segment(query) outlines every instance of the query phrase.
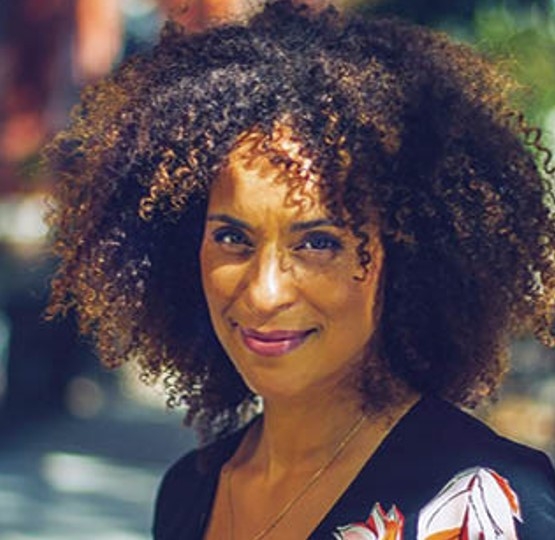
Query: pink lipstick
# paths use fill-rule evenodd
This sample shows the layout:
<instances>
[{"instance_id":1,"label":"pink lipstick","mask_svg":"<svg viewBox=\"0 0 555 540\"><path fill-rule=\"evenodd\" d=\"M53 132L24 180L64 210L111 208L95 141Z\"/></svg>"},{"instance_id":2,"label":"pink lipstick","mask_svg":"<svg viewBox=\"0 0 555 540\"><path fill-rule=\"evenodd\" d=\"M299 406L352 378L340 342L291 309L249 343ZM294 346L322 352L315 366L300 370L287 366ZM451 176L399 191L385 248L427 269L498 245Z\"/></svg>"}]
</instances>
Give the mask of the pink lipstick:
<instances>
[{"instance_id":1,"label":"pink lipstick","mask_svg":"<svg viewBox=\"0 0 555 540\"><path fill-rule=\"evenodd\" d=\"M302 331L297 331L279 330L268 332L259 332L252 329L245 329L241 328L241 333L243 341L250 350L258 355L276 357L288 353L301 346L308 337L314 330Z\"/></svg>"}]
</instances>

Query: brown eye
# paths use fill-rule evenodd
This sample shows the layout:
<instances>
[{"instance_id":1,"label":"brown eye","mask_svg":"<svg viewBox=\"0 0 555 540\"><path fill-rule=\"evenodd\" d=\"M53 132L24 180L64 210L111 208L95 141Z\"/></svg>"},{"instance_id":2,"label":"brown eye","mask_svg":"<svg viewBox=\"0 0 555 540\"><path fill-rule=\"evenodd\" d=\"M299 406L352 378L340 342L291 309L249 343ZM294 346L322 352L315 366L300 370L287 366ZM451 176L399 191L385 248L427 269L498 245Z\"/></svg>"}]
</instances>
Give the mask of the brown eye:
<instances>
[{"instance_id":1,"label":"brown eye","mask_svg":"<svg viewBox=\"0 0 555 540\"><path fill-rule=\"evenodd\" d=\"M240 229L232 227L222 227L213 232L212 237L215 243L228 248L241 250L253 248L253 244L245 233Z\"/></svg>"},{"instance_id":2,"label":"brown eye","mask_svg":"<svg viewBox=\"0 0 555 540\"><path fill-rule=\"evenodd\" d=\"M299 244L295 247L295 251L306 250L317 252L322 251L327 251L335 253L343 249L343 243L336 237L328 233L314 232L305 236Z\"/></svg>"}]
</instances>

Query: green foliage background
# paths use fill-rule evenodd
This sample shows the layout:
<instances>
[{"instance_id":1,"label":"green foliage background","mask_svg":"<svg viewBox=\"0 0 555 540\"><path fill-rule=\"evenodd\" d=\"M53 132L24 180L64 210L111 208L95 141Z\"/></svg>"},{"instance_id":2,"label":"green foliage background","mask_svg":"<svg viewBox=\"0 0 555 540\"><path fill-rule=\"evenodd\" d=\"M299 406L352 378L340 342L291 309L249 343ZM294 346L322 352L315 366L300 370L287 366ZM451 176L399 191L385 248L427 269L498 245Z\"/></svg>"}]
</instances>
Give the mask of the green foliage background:
<instances>
[{"instance_id":1,"label":"green foliage background","mask_svg":"<svg viewBox=\"0 0 555 540\"><path fill-rule=\"evenodd\" d=\"M555 131L555 0L354 0L350 3L357 9L367 14L396 15L415 22L444 30L458 39L472 43L489 56L499 61L523 87L521 104L532 121L551 131Z\"/></svg>"}]
</instances>

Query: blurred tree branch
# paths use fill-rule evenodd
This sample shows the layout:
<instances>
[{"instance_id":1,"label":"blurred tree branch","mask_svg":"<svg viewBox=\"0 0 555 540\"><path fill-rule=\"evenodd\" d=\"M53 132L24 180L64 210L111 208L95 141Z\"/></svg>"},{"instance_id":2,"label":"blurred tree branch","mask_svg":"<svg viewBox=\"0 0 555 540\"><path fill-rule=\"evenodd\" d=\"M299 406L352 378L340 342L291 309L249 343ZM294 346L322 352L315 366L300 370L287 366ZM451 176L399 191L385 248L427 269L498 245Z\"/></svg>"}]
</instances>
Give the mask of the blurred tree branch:
<instances>
[{"instance_id":1,"label":"blurred tree branch","mask_svg":"<svg viewBox=\"0 0 555 540\"><path fill-rule=\"evenodd\" d=\"M551 13L553 8L551 0L416 0L351 0L350 4L365 13L396 15L421 24L432 25L441 25L446 21L467 25L472 25L476 12L484 9L501 8L511 11L518 10L536 9L546 14Z\"/></svg>"},{"instance_id":2,"label":"blurred tree branch","mask_svg":"<svg viewBox=\"0 0 555 540\"><path fill-rule=\"evenodd\" d=\"M555 132L555 3L550 0L350 0L350 6L366 15L386 15L399 16L417 23L440 28L457 37L472 42L489 56L501 62L503 67L524 87L524 99L521 104L533 121L544 126L549 122L548 129Z\"/></svg>"}]
</instances>

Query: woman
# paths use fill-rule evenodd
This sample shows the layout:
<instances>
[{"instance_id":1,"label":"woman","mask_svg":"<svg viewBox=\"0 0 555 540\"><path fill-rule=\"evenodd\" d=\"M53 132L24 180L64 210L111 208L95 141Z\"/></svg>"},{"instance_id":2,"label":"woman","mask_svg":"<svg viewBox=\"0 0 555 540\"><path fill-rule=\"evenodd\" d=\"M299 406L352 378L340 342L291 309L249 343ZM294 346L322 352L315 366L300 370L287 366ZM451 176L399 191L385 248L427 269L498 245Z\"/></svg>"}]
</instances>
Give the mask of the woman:
<instances>
[{"instance_id":1,"label":"woman","mask_svg":"<svg viewBox=\"0 0 555 540\"><path fill-rule=\"evenodd\" d=\"M221 26L193 36L170 24L156 50L123 66L112 78L88 91L69 128L50 146L49 157L60 178L51 218L60 265L53 283L51 314L75 308L83 332L93 335L104 363L138 362L147 381L163 378L171 406L185 405L187 418L207 444L173 466L160 486L153 533L156 539L304 539L309 538L420 539L548 539L555 529L555 475L546 456L501 438L454 405L472 407L493 393L505 371L510 335L529 329L548 346L555 342L550 332L555 294L554 227L547 184L534 161L547 155L539 136L507 102L512 83L473 51L433 32L390 20L365 21L341 16L331 9L316 13L282 0L270 4L247 24Z\"/></svg>"}]
</instances>

